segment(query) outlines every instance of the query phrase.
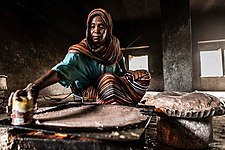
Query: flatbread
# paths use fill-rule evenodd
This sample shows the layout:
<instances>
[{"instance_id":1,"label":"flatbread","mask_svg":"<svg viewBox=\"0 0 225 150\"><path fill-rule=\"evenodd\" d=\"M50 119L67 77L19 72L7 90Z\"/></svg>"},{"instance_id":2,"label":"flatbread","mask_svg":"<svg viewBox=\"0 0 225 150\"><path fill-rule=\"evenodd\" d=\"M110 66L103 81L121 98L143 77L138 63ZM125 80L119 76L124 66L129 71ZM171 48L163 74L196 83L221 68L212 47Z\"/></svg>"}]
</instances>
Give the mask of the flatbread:
<instances>
[{"instance_id":1,"label":"flatbread","mask_svg":"<svg viewBox=\"0 0 225 150\"><path fill-rule=\"evenodd\" d=\"M88 128L97 128L118 127L122 127L127 125L139 123L147 120L147 117L141 114L137 108L133 107L118 105L83 105L85 106L67 108L61 110L43 113L37 114L32 117L36 120L36 124L43 125L57 126L61 127Z\"/></svg>"},{"instance_id":2,"label":"flatbread","mask_svg":"<svg viewBox=\"0 0 225 150\"><path fill-rule=\"evenodd\" d=\"M182 92L163 92L151 97L150 95L145 104L148 105L155 106L155 112L160 113L166 114L168 116L178 117L187 118L202 118L217 115L223 115L225 112L224 104L216 97L209 94L193 92L192 93Z\"/></svg>"}]
</instances>

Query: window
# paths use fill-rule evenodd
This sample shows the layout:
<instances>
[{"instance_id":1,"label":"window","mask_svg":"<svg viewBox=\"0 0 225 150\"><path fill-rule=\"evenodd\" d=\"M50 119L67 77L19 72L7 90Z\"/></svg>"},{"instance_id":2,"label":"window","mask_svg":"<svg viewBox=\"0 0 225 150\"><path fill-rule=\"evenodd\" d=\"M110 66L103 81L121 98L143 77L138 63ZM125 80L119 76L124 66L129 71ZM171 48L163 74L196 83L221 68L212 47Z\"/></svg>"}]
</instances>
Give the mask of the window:
<instances>
[{"instance_id":1,"label":"window","mask_svg":"<svg viewBox=\"0 0 225 150\"><path fill-rule=\"evenodd\" d=\"M208 77L223 76L223 61L222 61L224 57L222 54L222 49L217 49L219 50L214 50L200 51L200 55L201 71L201 77Z\"/></svg>"},{"instance_id":2,"label":"window","mask_svg":"<svg viewBox=\"0 0 225 150\"><path fill-rule=\"evenodd\" d=\"M148 55L136 56L129 55L129 70L134 70L141 69L148 70Z\"/></svg>"}]
</instances>

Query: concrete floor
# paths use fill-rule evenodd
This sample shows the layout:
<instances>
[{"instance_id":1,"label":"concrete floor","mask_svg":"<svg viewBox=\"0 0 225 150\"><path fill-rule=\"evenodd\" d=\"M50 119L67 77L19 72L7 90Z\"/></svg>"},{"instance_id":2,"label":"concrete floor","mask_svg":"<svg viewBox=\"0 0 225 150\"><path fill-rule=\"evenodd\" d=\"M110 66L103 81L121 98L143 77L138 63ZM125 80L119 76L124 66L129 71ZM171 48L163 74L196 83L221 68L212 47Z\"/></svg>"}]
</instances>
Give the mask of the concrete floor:
<instances>
[{"instance_id":1,"label":"concrete floor","mask_svg":"<svg viewBox=\"0 0 225 150\"><path fill-rule=\"evenodd\" d=\"M217 116L213 117L213 142L211 143L210 144L208 149L206 150L225 150L225 115L221 116ZM146 133L145 131L146 137L146 144L144 147L145 150L176 150L176 149L163 145L157 142L156 135L156 128L157 120L155 115L147 128ZM66 95L51 96L52 100L50 100L50 97L47 97L43 98L43 96L39 96L41 97L38 99L38 107L46 107L58 105L72 101L74 101L74 98L70 95L69 97L66 97L70 94ZM225 102L225 92L214 92L206 91L202 91L200 92L205 92L212 95L216 96ZM159 92L147 92L147 94L155 95ZM75 98L76 100L80 100L77 98ZM59 100L62 99L64 100Z\"/></svg>"},{"instance_id":2,"label":"concrete floor","mask_svg":"<svg viewBox=\"0 0 225 150\"><path fill-rule=\"evenodd\" d=\"M220 149L221 150L225 150L225 115L221 116L218 116L213 118L213 128L214 138L214 142L210 145L212 148L214 150Z\"/></svg>"}]
</instances>

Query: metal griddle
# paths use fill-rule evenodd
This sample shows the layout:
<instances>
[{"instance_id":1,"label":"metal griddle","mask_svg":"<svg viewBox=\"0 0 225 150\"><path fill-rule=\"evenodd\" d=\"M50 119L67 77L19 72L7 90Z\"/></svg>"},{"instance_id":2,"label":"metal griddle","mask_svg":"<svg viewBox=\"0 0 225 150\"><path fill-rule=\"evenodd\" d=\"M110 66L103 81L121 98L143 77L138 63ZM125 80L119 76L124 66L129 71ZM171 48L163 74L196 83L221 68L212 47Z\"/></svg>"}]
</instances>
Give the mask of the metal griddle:
<instances>
[{"instance_id":1,"label":"metal griddle","mask_svg":"<svg viewBox=\"0 0 225 150\"><path fill-rule=\"evenodd\" d=\"M0 117L0 126L10 128L28 131L35 131L50 134L60 133L82 137L96 138L102 140L111 140L120 141L139 140L145 129L148 125L151 119L151 115L153 111L154 107L153 106L137 105L136 107L140 109L140 110L143 114L148 115L148 119L142 122L134 124L124 126L120 127L109 127L97 128L93 128L87 127L89 128L82 127L78 128L70 127L55 126L45 125L38 125L33 123L29 125L21 126L16 126L11 124L11 119L9 115L7 114L1 114ZM93 107L99 105L94 103L92 104L90 103L86 104L82 103L83 104L73 103L69 103L65 104L62 104L40 112L33 112L37 114L41 113L60 110L72 107L78 107L84 105L92 105Z\"/></svg>"}]
</instances>

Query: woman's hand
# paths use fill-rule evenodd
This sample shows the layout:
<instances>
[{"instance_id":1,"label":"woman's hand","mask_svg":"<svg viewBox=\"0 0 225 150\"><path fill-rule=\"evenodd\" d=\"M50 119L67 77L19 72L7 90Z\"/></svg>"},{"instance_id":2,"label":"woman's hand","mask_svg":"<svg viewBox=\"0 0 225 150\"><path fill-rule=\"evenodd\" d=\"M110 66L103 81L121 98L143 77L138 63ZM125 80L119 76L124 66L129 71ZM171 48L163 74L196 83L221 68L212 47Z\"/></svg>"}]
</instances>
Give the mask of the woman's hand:
<instances>
[{"instance_id":1,"label":"woman's hand","mask_svg":"<svg viewBox=\"0 0 225 150\"><path fill-rule=\"evenodd\" d=\"M36 84L31 83L27 85L27 86L23 91L27 92L26 93L26 97L27 95L28 100L33 100L34 101L34 105L35 104L39 94L39 91L36 85ZM23 94L22 92L21 94Z\"/></svg>"},{"instance_id":2,"label":"woman's hand","mask_svg":"<svg viewBox=\"0 0 225 150\"><path fill-rule=\"evenodd\" d=\"M38 89L36 85L32 83L31 83L27 85L27 87L21 90L17 90L16 92L12 92L9 97L8 100L8 104L9 108L11 106L13 101L17 100L19 101L21 100L20 96L26 96L28 100L32 100L34 104L35 104L38 97L39 93Z\"/></svg>"},{"instance_id":3,"label":"woman's hand","mask_svg":"<svg viewBox=\"0 0 225 150\"><path fill-rule=\"evenodd\" d=\"M11 92L11 93L8 99L8 107L11 107L13 100L18 100L19 98L18 93L22 92L20 91L22 90L18 90L15 92ZM7 114L9 111L10 110L7 110Z\"/></svg>"}]
</instances>

